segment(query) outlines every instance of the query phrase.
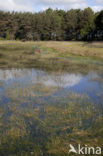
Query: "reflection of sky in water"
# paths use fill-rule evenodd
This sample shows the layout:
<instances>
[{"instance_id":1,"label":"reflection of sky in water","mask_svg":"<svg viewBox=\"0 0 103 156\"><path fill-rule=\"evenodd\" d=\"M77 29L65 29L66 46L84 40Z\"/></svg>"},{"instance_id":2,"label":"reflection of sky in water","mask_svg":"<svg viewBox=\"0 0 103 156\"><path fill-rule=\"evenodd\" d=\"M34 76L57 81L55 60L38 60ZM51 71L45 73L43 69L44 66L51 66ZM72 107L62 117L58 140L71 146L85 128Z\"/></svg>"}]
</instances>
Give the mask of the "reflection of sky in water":
<instances>
[{"instance_id":1,"label":"reflection of sky in water","mask_svg":"<svg viewBox=\"0 0 103 156\"><path fill-rule=\"evenodd\" d=\"M54 76L50 75L44 78L44 83L43 81L44 85L49 86L64 87L62 88L69 87L73 86L77 84L81 81L82 77L82 76L78 74L79 75L72 74L68 74L66 73L62 75L52 75Z\"/></svg>"},{"instance_id":2,"label":"reflection of sky in water","mask_svg":"<svg viewBox=\"0 0 103 156\"><path fill-rule=\"evenodd\" d=\"M46 73L42 71L36 70L25 70L27 69L21 70L16 70L12 69L14 70L0 70L0 80L4 81L5 83L9 85L10 84L17 81L17 82L22 83L22 86L25 81L28 85L29 83L33 84L40 83L47 86L61 87L65 87L64 88L68 86L69 87L73 86L79 83L82 78L82 77L79 73L78 75L65 73Z\"/></svg>"},{"instance_id":3,"label":"reflection of sky in water","mask_svg":"<svg viewBox=\"0 0 103 156\"><path fill-rule=\"evenodd\" d=\"M0 96L3 100L4 98L4 94L6 89L9 88L16 89L16 86L13 84L17 84L17 88L19 86L25 88L31 85L35 85L42 86L40 85L51 87L58 87L58 91L57 94L59 97L61 93L62 95L71 90L72 91L78 93L82 93L86 95L89 95L90 98L98 101L101 103L102 102L98 95L102 94L101 97L103 94L103 81L102 82L97 81L98 78L100 78L103 80L96 72L92 72L87 74L87 75L78 74L63 72L46 72L38 70L32 69L21 69L3 70L1 68L0 73ZM3 101L5 101L4 99Z\"/></svg>"}]
</instances>

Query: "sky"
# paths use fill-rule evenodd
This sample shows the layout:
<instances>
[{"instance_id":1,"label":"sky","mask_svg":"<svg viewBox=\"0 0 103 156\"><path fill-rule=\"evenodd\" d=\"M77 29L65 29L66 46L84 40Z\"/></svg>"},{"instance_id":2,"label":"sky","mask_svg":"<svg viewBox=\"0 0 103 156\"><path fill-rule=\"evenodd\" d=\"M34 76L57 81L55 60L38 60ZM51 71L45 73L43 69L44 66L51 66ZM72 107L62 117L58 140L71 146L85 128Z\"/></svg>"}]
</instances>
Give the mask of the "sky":
<instances>
[{"instance_id":1,"label":"sky","mask_svg":"<svg viewBox=\"0 0 103 156\"><path fill-rule=\"evenodd\" d=\"M72 8L75 9L79 9L77 8L83 9L87 7L91 7L95 12L99 11L103 9L103 0L0 0L0 10L7 11L14 11L21 12L19 11L25 12L23 11L28 12L28 11L31 12L36 12L46 10L47 8L60 9L68 10Z\"/></svg>"}]
</instances>

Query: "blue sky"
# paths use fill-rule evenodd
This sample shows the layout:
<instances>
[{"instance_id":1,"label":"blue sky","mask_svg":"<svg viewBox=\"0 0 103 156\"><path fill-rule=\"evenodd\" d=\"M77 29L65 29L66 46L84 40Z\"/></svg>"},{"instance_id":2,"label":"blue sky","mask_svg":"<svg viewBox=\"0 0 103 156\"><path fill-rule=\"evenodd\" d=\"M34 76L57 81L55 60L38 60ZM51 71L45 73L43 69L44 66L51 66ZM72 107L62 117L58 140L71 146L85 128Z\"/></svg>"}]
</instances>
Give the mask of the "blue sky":
<instances>
[{"instance_id":1,"label":"blue sky","mask_svg":"<svg viewBox=\"0 0 103 156\"><path fill-rule=\"evenodd\" d=\"M77 9L75 8L79 8L83 9L87 7L91 7L95 12L98 11L102 10L103 8L103 0L0 0L0 10L9 11L26 11L35 12L42 11L50 7L54 9L56 8L61 9L67 10L72 8Z\"/></svg>"}]
</instances>

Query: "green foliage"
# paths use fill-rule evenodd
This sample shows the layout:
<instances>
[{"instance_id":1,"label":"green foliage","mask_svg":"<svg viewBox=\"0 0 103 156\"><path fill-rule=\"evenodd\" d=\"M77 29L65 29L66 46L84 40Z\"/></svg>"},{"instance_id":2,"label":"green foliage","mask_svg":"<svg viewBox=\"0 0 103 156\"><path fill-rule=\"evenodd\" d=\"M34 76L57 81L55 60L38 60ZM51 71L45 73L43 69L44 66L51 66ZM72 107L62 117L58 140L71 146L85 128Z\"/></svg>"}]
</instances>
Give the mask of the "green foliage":
<instances>
[{"instance_id":1,"label":"green foliage","mask_svg":"<svg viewBox=\"0 0 103 156\"><path fill-rule=\"evenodd\" d=\"M6 34L6 40L10 40L10 35L8 31Z\"/></svg>"},{"instance_id":2,"label":"green foliage","mask_svg":"<svg viewBox=\"0 0 103 156\"><path fill-rule=\"evenodd\" d=\"M103 30L103 9L98 15L95 22L96 24L97 29L102 30Z\"/></svg>"},{"instance_id":3,"label":"green foliage","mask_svg":"<svg viewBox=\"0 0 103 156\"><path fill-rule=\"evenodd\" d=\"M72 9L68 11L60 10L54 10L50 8L45 11L37 13L32 13L26 12L28 13L23 13L11 12L13 13L8 12L4 12L0 11L0 38L4 38L8 40L20 39L21 40L75 40L86 39L88 35L89 35L94 32L94 35L92 36L92 40L96 38L95 37L96 30L102 30L103 28L103 11L94 14L94 13L91 8L87 8L83 10L77 9Z\"/></svg>"},{"instance_id":4,"label":"green foliage","mask_svg":"<svg viewBox=\"0 0 103 156\"><path fill-rule=\"evenodd\" d=\"M95 27L94 22L94 13L91 8L86 8L82 14L82 20L81 18L82 22L82 26L80 31L80 35L83 37L84 37L93 30L94 30Z\"/></svg>"}]
</instances>

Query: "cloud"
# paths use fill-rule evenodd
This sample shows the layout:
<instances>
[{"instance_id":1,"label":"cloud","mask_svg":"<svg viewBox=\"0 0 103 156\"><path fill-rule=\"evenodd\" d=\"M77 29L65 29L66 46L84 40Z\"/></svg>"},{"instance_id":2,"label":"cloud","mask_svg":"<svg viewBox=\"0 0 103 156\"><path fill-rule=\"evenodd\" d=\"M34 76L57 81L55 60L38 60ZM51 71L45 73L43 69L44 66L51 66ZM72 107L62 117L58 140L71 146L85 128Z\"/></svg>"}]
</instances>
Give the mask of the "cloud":
<instances>
[{"instance_id":1,"label":"cloud","mask_svg":"<svg viewBox=\"0 0 103 156\"><path fill-rule=\"evenodd\" d=\"M102 4L103 6L103 0L95 0L95 3L100 4Z\"/></svg>"},{"instance_id":2,"label":"cloud","mask_svg":"<svg viewBox=\"0 0 103 156\"><path fill-rule=\"evenodd\" d=\"M83 9L89 6L93 8L94 11L97 11L103 9L103 0L95 0L91 2L91 5L90 2L87 0L0 0L0 10L9 11L29 11L31 12L38 11L46 9L50 7L54 9L56 8L61 9L65 9L65 10L73 8L74 9L80 8Z\"/></svg>"},{"instance_id":3,"label":"cloud","mask_svg":"<svg viewBox=\"0 0 103 156\"><path fill-rule=\"evenodd\" d=\"M36 5L40 6L39 5L43 6L43 10L45 8L51 7L52 8L58 8L67 9L65 10L73 8L75 9L78 8L82 8L83 9L87 7L87 5L86 0L38 0L40 1L36 0L35 4L36 2Z\"/></svg>"},{"instance_id":4,"label":"cloud","mask_svg":"<svg viewBox=\"0 0 103 156\"><path fill-rule=\"evenodd\" d=\"M0 0L0 10L9 11L31 11L32 13L33 9L33 8L31 4L27 2L29 1L27 0L21 0L23 1L17 0L2 0L4 1Z\"/></svg>"},{"instance_id":5,"label":"cloud","mask_svg":"<svg viewBox=\"0 0 103 156\"><path fill-rule=\"evenodd\" d=\"M63 5L74 4L78 3L77 4L86 2L86 0L40 0L35 3L46 5Z\"/></svg>"},{"instance_id":6,"label":"cloud","mask_svg":"<svg viewBox=\"0 0 103 156\"><path fill-rule=\"evenodd\" d=\"M73 8L74 9L83 9L89 6L87 4L82 2L83 3L77 3L66 6L65 5L66 10L69 9Z\"/></svg>"},{"instance_id":7,"label":"cloud","mask_svg":"<svg viewBox=\"0 0 103 156\"><path fill-rule=\"evenodd\" d=\"M97 12L103 9L103 6L94 6L90 7L95 11L93 12Z\"/></svg>"}]
</instances>

